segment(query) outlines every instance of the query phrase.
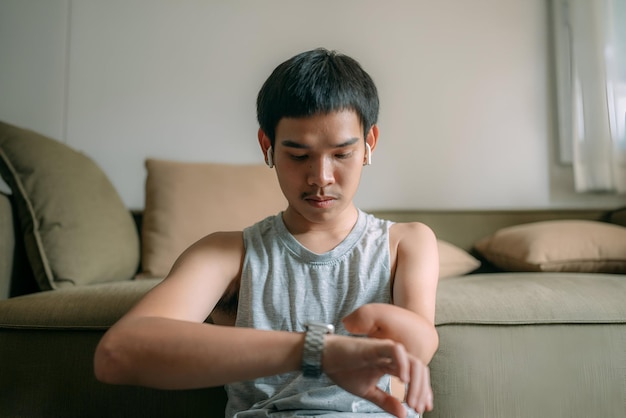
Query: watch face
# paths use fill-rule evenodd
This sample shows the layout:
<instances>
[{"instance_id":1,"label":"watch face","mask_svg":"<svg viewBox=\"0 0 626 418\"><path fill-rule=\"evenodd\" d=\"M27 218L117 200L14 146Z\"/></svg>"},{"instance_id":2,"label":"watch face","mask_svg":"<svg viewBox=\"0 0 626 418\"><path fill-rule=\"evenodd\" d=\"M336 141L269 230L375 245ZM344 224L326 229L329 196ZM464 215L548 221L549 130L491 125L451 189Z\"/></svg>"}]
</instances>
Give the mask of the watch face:
<instances>
[{"instance_id":1,"label":"watch face","mask_svg":"<svg viewBox=\"0 0 626 418\"><path fill-rule=\"evenodd\" d=\"M329 334L334 333L335 329L335 327L331 324L327 324L323 322L315 321L311 321L305 324L305 328L308 330L312 328L315 328L323 330L324 332Z\"/></svg>"}]
</instances>

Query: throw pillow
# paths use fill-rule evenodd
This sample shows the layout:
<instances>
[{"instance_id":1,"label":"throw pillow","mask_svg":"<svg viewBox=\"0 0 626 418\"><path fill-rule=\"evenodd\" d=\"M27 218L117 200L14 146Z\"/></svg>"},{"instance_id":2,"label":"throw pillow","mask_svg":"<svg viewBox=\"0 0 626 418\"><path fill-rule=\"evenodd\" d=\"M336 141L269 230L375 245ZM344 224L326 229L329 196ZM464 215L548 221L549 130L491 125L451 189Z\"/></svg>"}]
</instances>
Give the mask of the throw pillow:
<instances>
[{"instance_id":1,"label":"throw pillow","mask_svg":"<svg viewBox=\"0 0 626 418\"><path fill-rule=\"evenodd\" d=\"M190 245L202 237L215 231L240 230L270 215L275 215L286 208L287 203L281 191L274 171L261 164L247 165L181 162L153 159L147 159L146 195L142 231L142 273L137 277L165 277L180 254Z\"/></svg>"},{"instance_id":2,"label":"throw pillow","mask_svg":"<svg viewBox=\"0 0 626 418\"><path fill-rule=\"evenodd\" d=\"M554 220L518 225L501 229L492 235L484 238L475 243L476 250L483 256L499 268L509 271L552 271L575 272L626 273L626 228L602 222L583 220Z\"/></svg>"},{"instance_id":3,"label":"throw pillow","mask_svg":"<svg viewBox=\"0 0 626 418\"><path fill-rule=\"evenodd\" d=\"M34 132L0 122L0 174L13 192L17 217L22 231L27 255L40 289L48 290L66 286L81 285L100 282L131 279L138 268L139 258L139 237L131 214L102 170L87 156L74 150L62 143Z\"/></svg>"},{"instance_id":4,"label":"throw pillow","mask_svg":"<svg viewBox=\"0 0 626 418\"><path fill-rule=\"evenodd\" d=\"M473 271L480 267L480 261L462 249L444 240L438 240L439 262L439 278L445 278L464 275Z\"/></svg>"}]
</instances>

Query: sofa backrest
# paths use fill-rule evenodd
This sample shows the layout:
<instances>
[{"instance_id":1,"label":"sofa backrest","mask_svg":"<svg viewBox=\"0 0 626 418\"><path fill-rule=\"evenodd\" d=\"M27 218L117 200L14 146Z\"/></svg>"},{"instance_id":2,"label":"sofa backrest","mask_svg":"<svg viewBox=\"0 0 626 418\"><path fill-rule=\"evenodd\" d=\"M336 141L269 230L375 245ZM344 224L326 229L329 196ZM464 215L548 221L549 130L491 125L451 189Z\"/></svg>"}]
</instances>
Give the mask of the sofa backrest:
<instances>
[{"instance_id":1,"label":"sofa backrest","mask_svg":"<svg viewBox=\"0 0 626 418\"><path fill-rule=\"evenodd\" d=\"M603 220L626 226L626 208L620 208L613 211L598 209L497 210L448 210L378 211L370 212L377 216L399 222L408 221L420 221L430 226L439 238L470 251L476 241L504 227L531 222L559 219L576 219ZM25 252L23 241L17 221L14 215L11 196L0 192L0 300L12 297L35 292L39 290ZM143 211L133 211L132 214L138 229L141 230Z\"/></svg>"},{"instance_id":2,"label":"sofa backrest","mask_svg":"<svg viewBox=\"0 0 626 418\"><path fill-rule=\"evenodd\" d=\"M500 209L470 210L425 210L403 211L372 211L376 216L398 222L417 221L422 222L432 228L438 238L449 242L466 250L471 250L475 242L505 227L534 222L564 219L599 220L604 220L609 212L602 209L538 209L516 210Z\"/></svg>"}]
</instances>

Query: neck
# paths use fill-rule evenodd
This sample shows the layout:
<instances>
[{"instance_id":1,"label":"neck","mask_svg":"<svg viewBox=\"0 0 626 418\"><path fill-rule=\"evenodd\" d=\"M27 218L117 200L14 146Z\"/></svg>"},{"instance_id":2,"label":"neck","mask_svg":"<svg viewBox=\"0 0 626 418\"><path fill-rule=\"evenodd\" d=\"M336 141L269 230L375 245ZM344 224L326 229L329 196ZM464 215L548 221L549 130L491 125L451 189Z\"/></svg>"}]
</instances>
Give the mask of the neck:
<instances>
[{"instance_id":1,"label":"neck","mask_svg":"<svg viewBox=\"0 0 626 418\"><path fill-rule=\"evenodd\" d=\"M283 213L283 221L287 229L303 246L312 251L318 253L323 253L329 251L343 241L353 228L357 221L358 217L358 210L352 205L331 218L323 218L319 220L312 220L307 218L290 207Z\"/></svg>"},{"instance_id":2,"label":"neck","mask_svg":"<svg viewBox=\"0 0 626 418\"><path fill-rule=\"evenodd\" d=\"M339 231L347 229L351 230L358 218L358 210L354 205L350 205L339 213L323 215L317 218L313 219L299 212L290 206L284 211L282 216L286 227L293 234L303 234L311 232L328 232Z\"/></svg>"}]
</instances>

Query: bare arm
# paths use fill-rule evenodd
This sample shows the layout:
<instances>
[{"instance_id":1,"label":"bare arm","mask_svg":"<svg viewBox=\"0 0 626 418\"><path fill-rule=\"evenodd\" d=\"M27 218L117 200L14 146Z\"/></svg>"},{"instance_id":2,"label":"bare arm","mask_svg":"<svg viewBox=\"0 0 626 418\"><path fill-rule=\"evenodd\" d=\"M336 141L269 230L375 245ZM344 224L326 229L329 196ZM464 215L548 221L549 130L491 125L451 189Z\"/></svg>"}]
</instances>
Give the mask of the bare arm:
<instances>
[{"instance_id":1,"label":"bare arm","mask_svg":"<svg viewBox=\"0 0 626 418\"><path fill-rule=\"evenodd\" d=\"M436 239L429 227L419 223L395 224L390 233L390 241L392 261L393 289L393 298L395 305L383 304L369 304L358 309L344 319L344 323L349 332L376 338L385 338L401 343L411 355L410 379L403 381L409 384L406 394L407 403L419 412L432 409L433 404L428 365L438 346L438 337L434 324L436 290L438 278L438 256ZM392 380L393 391L402 397L405 389Z\"/></svg>"},{"instance_id":2,"label":"bare arm","mask_svg":"<svg viewBox=\"0 0 626 418\"><path fill-rule=\"evenodd\" d=\"M395 254L395 273L393 279L393 297L394 305L382 304L371 304L363 306L344 319L344 323L350 332L381 338L389 338L403 344L409 352L421 359L425 364L429 363L438 346L438 337L434 324L436 291L438 280L438 256L436 239L429 227L419 223L395 224L391 234L392 258Z\"/></svg>"},{"instance_id":3,"label":"bare arm","mask_svg":"<svg viewBox=\"0 0 626 418\"><path fill-rule=\"evenodd\" d=\"M105 334L96 350L94 364L97 378L107 383L134 384L152 387L172 389L214 386L238 380L276 374L298 368L304 339L299 334L283 332L264 331L220 326L204 323L228 286L239 277L243 254L242 234L238 233L218 233L206 237L188 249L177 261L167 278L150 292ZM243 347L256 347L260 349L246 351Z\"/></svg>"},{"instance_id":4,"label":"bare arm","mask_svg":"<svg viewBox=\"0 0 626 418\"><path fill-rule=\"evenodd\" d=\"M166 279L151 291L104 335L96 350L94 361L96 377L105 383L138 385L166 389L180 389L216 386L232 382L300 370L304 343L304 334L300 333L239 328L203 323L225 291L240 275L243 252L242 233L221 233L209 236L195 244L181 256ZM403 346L391 340L369 339L332 335L326 337L322 362L324 371L337 379L336 383L348 391L372 401L391 413L402 417L404 411L399 403L378 389L376 385L381 375L392 374L407 380L409 375L409 359Z\"/></svg>"}]
</instances>

